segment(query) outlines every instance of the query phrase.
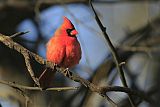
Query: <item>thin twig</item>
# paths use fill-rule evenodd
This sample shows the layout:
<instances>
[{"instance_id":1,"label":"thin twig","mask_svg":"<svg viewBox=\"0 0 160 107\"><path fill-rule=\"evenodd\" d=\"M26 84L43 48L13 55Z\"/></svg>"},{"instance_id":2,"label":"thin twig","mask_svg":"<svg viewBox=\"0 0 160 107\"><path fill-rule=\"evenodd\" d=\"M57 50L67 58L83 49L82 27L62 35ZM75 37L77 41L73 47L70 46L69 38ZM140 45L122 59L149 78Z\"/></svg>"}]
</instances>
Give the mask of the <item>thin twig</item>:
<instances>
[{"instance_id":1,"label":"thin twig","mask_svg":"<svg viewBox=\"0 0 160 107\"><path fill-rule=\"evenodd\" d=\"M50 91L61 91L72 90L76 90L80 88L78 87L55 87L53 88L48 88L45 90Z\"/></svg>"},{"instance_id":2,"label":"thin twig","mask_svg":"<svg viewBox=\"0 0 160 107\"><path fill-rule=\"evenodd\" d=\"M27 69L28 69L29 73L31 76L31 77L37 86L40 87L40 84L38 78L36 78L34 73L32 69L32 67L30 63L30 58L28 50L20 45L16 43L12 40L11 39L10 37L6 36L4 42L5 40L4 44L5 42L5 45L9 46L11 48L17 48L17 51L21 53L24 57ZM19 35L21 35L27 33L28 33L28 31L26 32L19 32L11 36L11 37L15 37ZM13 44L15 45L10 45ZM3 39L2 37L1 39Z\"/></svg>"},{"instance_id":3,"label":"thin twig","mask_svg":"<svg viewBox=\"0 0 160 107\"><path fill-rule=\"evenodd\" d=\"M16 91L17 89L17 92L25 98L25 107L28 107L28 103L30 102L30 97L29 99L28 95L26 95L26 94L23 90L22 91L23 87L25 88L27 86L22 86L14 83L15 82L8 82L1 80L0 79L0 84L8 85L9 86L15 89Z\"/></svg>"},{"instance_id":4,"label":"thin twig","mask_svg":"<svg viewBox=\"0 0 160 107\"><path fill-rule=\"evenodd\" d=\"M149 102L152 100L150 99L149 99L147 95L146 96L144 92L140 92L132 90L128 88L117 86L107 86L105 87L101 87L97 88L98 91L99 89L103 97L104 93L113 91L116 92L122 92L129 93L133 95L136 95L144 99ZM0 83L3 84L7 85L14 88L22 90L22 89L26 90L30 90L41 91L41 88L37 87L31 87L17 84L14 82L7 82L3 80L0 80ZM53 88L48 88L44 90L49 91L59 91L72 90L76 90L80 88L78 87L55 87ZM90 84L94 85L91 83L90 83ZM108 100L108 97L107 98Z\"/></svg>"},{"instance_id":5,"label":"thin twig","mask_svg":"<svg viewBox=\"0 0 160 107\"><path fill-rule=\"evenodd\" d=\"M107 97L106 92L112 91L112 88L117 91L122 92L129 93L129 94L137 96L143 99L148 102L153 103L152 101L148 101L151 100L148 96L146 99L145 95L142 94L144 93L138 93L137 95L137 91L132 90L128 88L122 87L121 86L119 91L118 88L106 86L107 87L100 87L90 82L89 81L82 78L80 76L73 73L68 69L62 68L58 66L55 66L55 64L51 62L44 60L43 58L36 54L28 50L22 46L15 42L8 36L7 36L0 34L0 42L1 42L7 46L8 47L17 51L22 54L25 53L26 53L32 56L37 62L41 64L45 64L45 66L51 68L51 69L55 69L60 73L74 81L81 83L83 85L88 88L93 92L95 92L102 96L106 98ZM31 87L36 90L38 88L40 87L33 87L35 88ZM11 84L14 86L15 86L15 84ZM24 88L23 86L22 88ZM25 55L24 56L25 58ZM134 93L131 93L132 92Z\"/></svg>"},{"instance_id":6,"label":"thin twig","mask_svg":"<svg viewBox=\"0 0 160 107\"><path fill-rule=\"evenodd\" d=\"M104 92L102 91L107 92L105 91L109 92L113 92L111 91L116 92L123 92L128 93L132 95L136 95L140 97L140 98L144 98L145 100L146 101L152 103L150 104L154 104L156 102L154 101L148 97L149 96L142 91L137 91L129 89L131 88L117 86L106 86L108 87L103 87L101 88L101 92Z\"/></svg>"},{"instance_id":7,"label":"thin twig","mask_svg":"<svg viewBox=\"0 0 160 107\"><path fill-rule=\"evenodd\" d=\"M32 69L32 67L29 60L30 60L29 54L26 52L24 52L22 51L25 61L29 74L30 72L31 77L34 81L36 85L38 85L39 88L40 86L39 79L35 77L35 75Z\"/></svg>"},{"instance_id":8,"label":"thin twig","mask_svg":"<svg viewBox=\"0 0 160 107\"><path fill-rule=\"evenodd\" d=\"M89 0L89 3L95 15L95 20L96 18L97 23L102 31L107 42L109 46L114 59L116 64L117 69L119 73L120 77L121 80L123 85L126 87L128 87L125 77L122 67L121 65L120 67L120 64L121 62L117 52L116 51L116 50L113 45L109 38L108 34L106 32L106 27L104 27L97 14L92 4L92 0ZM128 94L130 103L131 103L132 107L136 107L135 106L134 102L130 94Z\"/></svg>"},{"instance_id":9,"label":"thin twig","mask_svg":"<svg viewBox=\"0 0 160 107\"><path fill-rule=\"evenodd\" d=\"M119 48L126 51L140 52L159 52L160 51L160 47L154 47L140 46L120 46Z\"/></svg>"},{"instance_id":10,"label":"thin twig","mask_svg":"<svg viewBox=\"0 0 160 107\"><path fill-rule=\"evenodd\" d=\"M29 31L25 31L27 32L19 32L14 34L9 37L14 38L15 38L15 37L23 35L27 33L29 33Z\"/></svg>"},{"instance_id":11,"label":"thin twig","mask_svg":"<svg viewBox=\"0 0 160 107\"><path fill-rule=\"evenodd\" d=\"M103 97L105 98L111 103L113 107L118 107L118 106L110 97L106 96Z\"/></svg>"},{"instance_id":12,"label":"thin twig","mask_svg":"<svg viewBox=\"0 0 160 107\"><path fill-rule=\"evenodd\" d=\"M25 90L30 90L41 91L41 88L37 87L32 87L21 85L11 82L7 82L3 80L0 80L0 83L3 84L7 85L14 88L22 90L22 89ZM72 90L76 90L80 87L53 87L55 88L50 88L44 89L47 91L61 91Z\"/></svg>"}]
</instances>

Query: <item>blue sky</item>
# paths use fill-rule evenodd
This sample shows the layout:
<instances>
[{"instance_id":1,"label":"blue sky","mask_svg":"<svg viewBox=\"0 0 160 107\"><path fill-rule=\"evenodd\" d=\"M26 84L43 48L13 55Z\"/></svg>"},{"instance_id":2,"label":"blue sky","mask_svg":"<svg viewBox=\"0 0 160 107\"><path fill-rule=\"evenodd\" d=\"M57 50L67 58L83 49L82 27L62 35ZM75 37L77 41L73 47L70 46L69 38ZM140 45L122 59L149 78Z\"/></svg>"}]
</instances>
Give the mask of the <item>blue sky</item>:
<instances>
[{"instance_id":1,"label":"blue sky","mask_svg":"<svg viewBox=\"0 0 160 107\"><path fill-rule=\"evenodd\" d=\"M52 37L56 29L59 27L63 20L63 16L65 16L69 18L75 26L79 33L78 35L78 39L80 42L82 49L82 58L79 65L77 66L80 68L82 67L88 70L95 70L104 59L107 55L107 47L99 29L91 11L90 10L88 6L81 4L69 4L69 5L62 6L64 5L59 5L51 7L41 12L40 17L40 29L43 35L43 37L47 38L47 40L51 37ZM37 38L37 31L35 26L32 21L33 20L27 19L26 19L19 25L18 30L19 31L30 31L30 33L23 37L26 39L33 41ZM45 58L45 45L43 44L41 44L38 49L38 53Z\"/></svg>"}]
</instances>

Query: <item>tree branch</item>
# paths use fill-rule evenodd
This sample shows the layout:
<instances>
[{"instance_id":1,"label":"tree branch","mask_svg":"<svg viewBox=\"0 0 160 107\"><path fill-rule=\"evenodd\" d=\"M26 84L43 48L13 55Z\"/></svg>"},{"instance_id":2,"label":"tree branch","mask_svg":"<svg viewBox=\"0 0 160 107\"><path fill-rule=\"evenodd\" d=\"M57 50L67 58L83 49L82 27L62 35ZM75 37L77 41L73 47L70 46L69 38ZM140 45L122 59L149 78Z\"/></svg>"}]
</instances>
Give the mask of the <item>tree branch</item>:
<instances>
[{"instance_id":1,"label":"tree branch","mask_svg":"<svg viewBox=\"0 0 160 107\"><path fill-rule=\"evenodd\" d=\"M92 4L92 0L89 0L89 3L95 15L95 20L96 18L97 23L99 26L107 42L109 46L114 59L116 64L117 69L119 73L120 77L121 80L123 85L126 87L128 87L125 77L122 67L123 66L120 66L121 61L120 60L118 53L117 54L116 50L113 45L109 38L108 34L106 32L106 27L104 27L97 14ZM135 106L134 102L130 94L128 94L130 103L131 103L132 107L136 107Z\"/></svg>"},{"instance_id":2,"label":"tree branch","mask_svg":"<svg viewBox=\"0 0 160 107\"><path fill-rule=\"evenodd\" d=\"M46 66L47 67L52 68L50 69L55 69L60 73L65 76L76 82L78 82L80 83L93 92L95 92L102 96L102 97L107 98L109 97L105 94L108 92L113 91L129 93L130 95L134 95L139 97L143 99L148 102L153 103L154 103L152 99L145 95L145 93L140 93L134 90L132 90L128 88L116 86L114 87L107 86L105 87L99 87L96 85L90 82L89 81L82 78L80 76L73 73L68 69L67 69L57 66L53 63L45 60L43 58L36 54L28 50L19 44L15 42L8 36L7 36L0 34L0 42L1 42L8 47L15 50L21 54L25 57L26 57L25 55L26 53L30 55L39 63ZM42 88L38 87L27 87L19 85L15 85L15 84L9 82L9 83L2 81L0 81L0 83L2 83L8 85L12 87L20 88L31 90L39 90ZM51 88L45 89L47 90L55 90L57 89ZM58 88L57 90L63 90ZM27 60L29 60L28 58Z\"/></svg>"},{"instance_id":3,"label":"tree branch","mask_svg":"<svg viewBox=\"0 0 160 107\"><path fill-rule=\"evenodd\" d=\"M15 38L15 37L23 35L27 33L29 33L29 31L25 31L27 32L19 32L14 34L9 37L14 38Z\"/></svg>"},{"instance_id":4,"label":"tree branch","mask_svg":"<svg viewBox=\"0 0 160 107\"><path fill-rule=\"evenodd\" d=\"M25 90L29 90L42 91L40 87L31 87L17 84L13 82L8 82L1 80L0 79L0 83L3 84L7 85L14 88L22 90L22 89ZM53 88L47 88L46 91L61 91L72 90L76 90L80 87L55 87Z\"/></svg>"},{"instance_id":5,"label":"tree branch","mask_svg":"<svg viewBox=\"0 0 160 107\"><path fill-rule=\"evenodd\" d=\"M160 51L160 47L156 47L142 46L122 46L118 48L121 49L125 51L139 52L159 52Z\"/></svg>"}]
</instances>

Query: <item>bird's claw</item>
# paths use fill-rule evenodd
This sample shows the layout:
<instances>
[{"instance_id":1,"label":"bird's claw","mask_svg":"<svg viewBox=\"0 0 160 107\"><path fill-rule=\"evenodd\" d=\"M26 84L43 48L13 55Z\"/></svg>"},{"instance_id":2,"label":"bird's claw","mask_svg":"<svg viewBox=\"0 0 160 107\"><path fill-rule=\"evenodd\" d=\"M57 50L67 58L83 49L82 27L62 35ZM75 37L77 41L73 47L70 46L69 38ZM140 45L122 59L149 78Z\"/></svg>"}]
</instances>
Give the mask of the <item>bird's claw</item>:
<instances>
[{"instance_id":1,"label":"bird's claw","mask_svg":"<svg viewBox=\"0 0 160 107\"><path fill-rule=\"evenodd\" d=\"M63 71L64 75L67 76L68 76L68 74L69 68L65 68Z\"/></svg>"}]
</instances>

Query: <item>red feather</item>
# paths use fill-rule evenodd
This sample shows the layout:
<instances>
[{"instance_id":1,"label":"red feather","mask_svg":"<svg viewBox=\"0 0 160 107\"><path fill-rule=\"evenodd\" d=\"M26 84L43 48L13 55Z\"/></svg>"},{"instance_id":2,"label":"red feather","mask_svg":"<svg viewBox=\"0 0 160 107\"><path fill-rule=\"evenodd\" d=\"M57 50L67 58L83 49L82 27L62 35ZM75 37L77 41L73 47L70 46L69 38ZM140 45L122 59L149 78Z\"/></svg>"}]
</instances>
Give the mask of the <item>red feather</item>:
<instances>
[{"instance_id":1,"label":"red feather","mask_svg":"<svg viewBox=\"0 0 160 107\"><path fill-rule=\"evenodd\" d=\"M57 64L62 67L69 68L73 67L78 64L81 58L81 48L76 36L77 33L79 33L75 30L74 26L68 18L64 17L64 21L61 26L57 29L55 33L48 42L47 45L46 56L47 60ZM52 81L54 77L55 71L47 70L40 77L40 83L42 87L49 87L49 86Z\"/></svg>"}]
</instances>

